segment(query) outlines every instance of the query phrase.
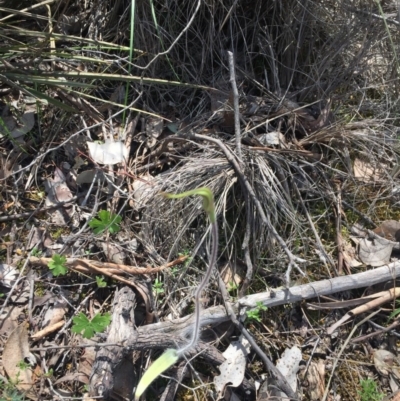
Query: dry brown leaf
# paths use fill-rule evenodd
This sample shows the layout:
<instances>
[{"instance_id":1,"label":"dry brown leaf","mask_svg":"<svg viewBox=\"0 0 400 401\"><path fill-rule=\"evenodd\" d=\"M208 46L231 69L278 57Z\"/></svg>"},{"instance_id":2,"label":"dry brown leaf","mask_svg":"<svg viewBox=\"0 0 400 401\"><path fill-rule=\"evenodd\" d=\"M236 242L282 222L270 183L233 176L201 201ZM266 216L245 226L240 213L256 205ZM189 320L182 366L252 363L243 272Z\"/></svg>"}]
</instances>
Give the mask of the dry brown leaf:
<instances>
[{"instance_id":1,"label":"dry brown leaf","mask_svg":"<svg viewBox=\"0 0 400 401\"><path fill-rule=\"evenodd\" d=\"M32 368L26 368L22 369L18 366L21 362L32 361L33 355L29 352L28 335L26 324L20 324L10 335L4 347L3 356L3 364L6 372L9 378L17 383L16 387L20 390L24 391L30 398L33 396L32 389L33 385L32 372Z\"/></svg>"},{"instance_id":2,"label":"dry brown leaf","mask_svg":"<svg viewBox=\"0 0 400 401\"><path fill-rule=\"evenodd\" d=\"M20 316L24 316L23 313L24 307L14 305L10 305L5 309L0 317L0 337L8 338L10 334L18 325L18 320Z\"/></svg>"},{"instance_id":3,"label":"dry brown leaf","mask_svg":"<svg viewBox=\"0 0 400 401\"><path fill-rule=\"evenodd\" d=\"M323 360L319 358L318 362L312 361L309 366L307 373L307 377L309 394L311 401L317 401L321 400L324 394L325 390L325 364Z\"/></svg>"},{"instance_id":4,"label":"dry brown leaf","mask_svg":"<svg viewBox=\"0 0 400 401\"><path fill-rule=\"evenodd\" d=\"M395 220L387 220L383 222L378 227L373 230L374 233L391 241L398 242L400 241L400 222Z\"/></svg>"},{"instance_id":5,"label":"dry brown leaf","mask_svg":"<svg viewBox=\"0 0 400 401\"><path fill-rule=\"evenodd\" d=\"M65 176L60 169L56 168L54 174L54 178L50 179L45 182L45 189L47 193L46 202L46 206L52 206L57 204L61 202L66 202L74 197L65 182ZM69 220L72 216L74 212L73 208L71 204L67 204L57 209L48 213L51 215L52 222L58 225L65 225Z\"/></svg>"},{"instance_id":6,"label":"dry brown leaf","mask_svg":"<svg viewBox=\"0 0 400 401\"><path fill-rule=\"evenodd\" d=\"M112 262L118 264L125 264L126 260L126 253L124 249L120 246L114 243L106 242L102 242L101 244L104 253L108 262Z\"/></svg>"},{"instance_id":7,"label":"dry brown leaf","mask_svg":"<svg viewBox=\"0 0 400 401\"><path fill-rule=\"evenodd\" d=\"M348 242L344 242L344 246L342 252L343 257L345 261L348 265L350 267L357 267L363 264L357 260L356 257L356 251L354 247L350 244Z\"/></svg>"},{"instance_id":8,"label":"dry brown leaf","mask_svg":"<svg viewBox=\"0 0 400 401\"><path fill-rule=\"evenodd\" d=\"M361 261L366 264L374 267L378 267L389 263L393 248L394 244L390 241L384 238L377 237L373 239L364 238L359 241L359 256Z\"/></svg>"},{"instance_id":9,"label":"dry brown leaf","mask_svg":"<svg viewBox=\"0 0 400 401\"><path fill-rule=\"evenodd\" d=\"M229 262L222 266L221 265L220 271L221 277L224 282L228 287L228 290L230 285L240 285L244 276L244 272L240 264L234 261L233 262L229 261Z\"/></svg>"}]
</instances>

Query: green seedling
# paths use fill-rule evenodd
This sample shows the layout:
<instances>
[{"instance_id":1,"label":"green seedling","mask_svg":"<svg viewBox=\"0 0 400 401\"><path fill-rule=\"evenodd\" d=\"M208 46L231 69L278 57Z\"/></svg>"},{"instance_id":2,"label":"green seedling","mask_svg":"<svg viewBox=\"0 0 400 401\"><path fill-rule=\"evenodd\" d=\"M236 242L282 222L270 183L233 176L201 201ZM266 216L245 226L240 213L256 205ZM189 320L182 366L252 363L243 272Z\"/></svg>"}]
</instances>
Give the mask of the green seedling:
<instances>
[{"instance_id":1,"label":"green seedling","mask_svg":"<svg viewBox=\"0 0 400 401\"><path fill-rule=\"evenodd\" d=\"M94 233L97 234L103 233L107 230L112 234L119 232L120 228L119 224L123 218L119 215L115 215L106 210L102 210L98 212L98 218L94 218L90 220L88 224L92 228Z\"/></svg>"},{"instance_id":2,"label":"green seedling","mask_svg":"<svg viewBox=\"0 0 400 401\"><path fill-rule=\"evenodd\" d=\"M104 277L100 276L96 276L96 281L97 285L99 288L103 288L107 286L107 282L105 281Z\"/></svg>"},{"instance_id":3,"label":"green seedling","mask_svg":"<svg viewBox=\"0 0 400 401\"><path fill-rule=\"evenodd\" d=\"M66 258L67 257L56 254L54 255L53 255L52 259L48 264L49 269L51 270L53 275L57 277L57 276L64 275L66 274L68 270L66 266Z\"/></svg>"},{"instance_id":4,"label":"green seedling","mask_svg":"<svg viewBox=\"0 0 400 401\"><path fill-rule=\"evenodd\" d=\"M203 208L208 215L211 225L212 244L209 264L203 279L197 288L194 295L195 303L194 323L192 335L188 344L179 349L168 349L155 361L145 373L139 383L135 395L135 400L138 400L145 390L155 379L179 360L186 352L197 344L201 327L200 310L201 305L200 300L202 292L207 285L211 276L215 264L217 259L218 243L218 228L216 218L213 193L208 187L199 188L179 194L171 194L163 193L164 196L171 199L179 199L194 195L200 195L203 199Z\"/></svg>"},{"instance_id":5,"label":"green seedling","mask_svg":"<svg viewBox=\"0 0 400 401\"><path fill-rule=\"evenodd\" d=\"M231 281L229 282L228 283L228 284L227 288L228 292L232 292L236 291L239 287L235 282Z\"/></svg>"},{"instance_id":6,"label":"green seedling","mask_svg":"<svg viewBox=\"0 0 400 401\"><path fill-rule=\"evenodd\" d=\"M76 316L72 319L73 321L72 332L79 334L83 332L82 336L87 339L89 339L93 337L95 333L99 333L104 331L111 321L111 316L108 312L103 315L97 313L90 321L84 313L80 312L80 314Z\"/></svg>"},{"instance_id":7,"label":"green seedling","mask_svg":"<svg viewBox=\"0 0 400 401\"><path fill-rule=\"evenodd\" d=\"M10 379L7 383L3 378L0 377L0 401L24 401L26 400L24 396L17 390L17 386L20 382L19 377L19 371L17 374L17 378L14 380Z\"/></svg>"},{"instance_id":8,"label":"green seedling","mask_svg":"<svg viewBox=\"0 0 400 401\"><path fill-rule=\"evenodd\" d=\"M31 252L31 255L34 257L41 257L43 253L42 251L35 247L34 247Z\"/></svg>"},{"instance_id":9,"label":"green seedling","mask_svg":"<svg viewBox=\"0 0 400 401\"><path fill-rule=\"evenodd\" d=\"M258 322L261 323L261 315L262 311L266 311L268 309L262 302L258 302L256 303L257 307L256 308L248 311L246 311L247 318L250 320L253 320Z\"/></svg>"},{"instance_id":10,"label":"green seedling","mask_svg":"<svg viewBox=\"0 0 400 401\"><path fill-rule=\"evenodd\" d=\"M377 385L375 381L371 379L360 380L361 390L360 392L359 390L360 400L363 401L380 401L384 398L384 394L379 391L377 387Z\"/></svg>"},{"instance_id":11,"label":"green seedling","mask_svg":"<svg viewBox=\"0 0 400 401\"><path fill-rule=\"evenodd\" d=\"M17 367L21 370L23 371L29 368L30 366L31 365L23 360L22 360L18 362Z\"/></svg>"},{"instance_id":12,"label":"green seedling","mask_svg":"<svg viewBox=\"0 0 400 401\"><path fill-rule=\"evenodd\" d=\"M163 294L164 292L163 283L156 278L154 283L153 286L153 290L156 295Z\"/></svg>"},{"instance_id":13,"label":"green seedling","mask_svg":"<svg viewBox=\"0 0 400 401\"><path fill-rule=\"evenodd\" d=\"M389 320L393 319L400 314L400 307L399 307L394 310L393 310L389 316ZM399 301L396 301L396 305L398 306L400 305Z\"/></svg>"},{"instance_id":14,"label":"green seedling","mask_svg":"<svg viewBox=\"0 0 400 401\"><path fill-rule=\"evenodd\" d=\"M53 376L54 374L54 372L52 368L48 369L48 372L43 375L44 377L49 378Z\"/></svg>"}]
</instances>

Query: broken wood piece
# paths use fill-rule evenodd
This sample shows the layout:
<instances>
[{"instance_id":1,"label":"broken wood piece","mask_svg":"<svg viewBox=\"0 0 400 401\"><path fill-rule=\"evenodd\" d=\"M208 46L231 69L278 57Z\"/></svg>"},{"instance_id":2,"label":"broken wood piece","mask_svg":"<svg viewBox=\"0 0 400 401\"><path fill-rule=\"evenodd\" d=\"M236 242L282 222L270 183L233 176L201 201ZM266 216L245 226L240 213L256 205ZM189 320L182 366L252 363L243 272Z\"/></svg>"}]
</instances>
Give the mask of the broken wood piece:
<instances>
[{"instance_id":1,"label":"broken wood piece","mask_svg":"<svg viewBox=\"0 0 400 401\"><path fill-rule=\"evenodd\" d=\"M125 273L136 275L141 274L153 274L182 263L189 257L187 255L183 255L172 261L162 266L154 267L137 267L107 262L94 261L80 258L67 258L65 264L72 268L76 267L76 270L87 272L87 269L93 269L95 272L105 274L104 271L108 270L109 273L115 275L121 275ZM31 256L29 260L33 263L47 266L52 259L53 258L39 258Z\"/></svg>"},{"instance_id":2,"label":"broken wood piece","mask_svg":"<svg viewBox=\"0 0 400 401\"><path fill-rule=\"evenodd\" d=\"M329 335L333 333L336 329L348 320L354 316L367 312L374 308L383 304L400 296L400 287L396 287L398 288L393 288L387 291L382 292L380 297L372 300L363 305L357 307L347 313L338 321L332 325L327 329L327 334Z\"/></svg>"},{"instance_id":3,"label":"broken wood piece","mask_svg":"<svg viewBox=\"0 0 400 401\"><path fill-rule=\"evenodd\" d=\"M129 398L132 394L135 381L132 359L132 352L125 352L124 347L118 346L101 347L96 356L92 369L89 385L89 393L91 397L101 397L106 400L111 398L114 392L124 398ZM107 338L107 343L124 344L132 335L135 331L134 313L135 301L135 293L128 287L124 287L116 291L113 303L113 308L112 319ZM132 376L128 378L123 377L127 372Z\"/></svg>"},{"instance_id":4,"label":"broken wood piece","mask_svg":"<svg viewBox=\"0 0 400 401\"><path fill-rule=\"evenodd\" d=\"M32 335L31 338L34 341L36 341L56 331L60 328L65 324L64 320L62 320L50 326L48 326Z\"/></svg>"}]
</instances>

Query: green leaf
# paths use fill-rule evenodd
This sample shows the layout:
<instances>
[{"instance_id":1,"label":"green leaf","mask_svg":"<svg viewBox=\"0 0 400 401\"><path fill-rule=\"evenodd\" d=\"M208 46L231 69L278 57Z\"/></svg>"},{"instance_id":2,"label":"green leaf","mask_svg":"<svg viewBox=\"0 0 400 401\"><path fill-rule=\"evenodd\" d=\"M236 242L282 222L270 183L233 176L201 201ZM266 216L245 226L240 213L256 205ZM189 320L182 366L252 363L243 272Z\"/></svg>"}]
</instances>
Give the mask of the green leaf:
<instances>
[{"instance_id":1,"label":"green leaf","mask_svg":"<svg viewBox=\"0 0 400 401\"><path fill-rule=\"evenodd\" d=\"M97 285L99 288L103 288L107 286L107 284L104 279L104 277L100 276L96 276L96 281Z\"/></svg>"},{"instance_id":2,"label":"green leaf","mask_svg":"<svg viewBox=\"0 0 400 401\"><path fill-rule=\"evenodd\" d=\"M67 257L56 254L52 256L52 260L48 263L48 266L54 276L64 275L66 274L68 270L66 266L66 258Z\"/></svg>"},{"instance_id":3,"label":"green leaf","mask_svg":"<svg viewBox=\"0 0 400 401\"><path fill-rule=\"evenodd\" d=\"M98 211L98 218L94 218L89 221L89 225L93 230L95 234L100 234L108 229L111 234L117 233L120 229L119 224L123 218L119 215L112 215L109 211L105 210Z\"/></svg>"},{"instance_id":4,"label":"green leaf","mask_svg":"<svg viewBox=\"0 0 400 401\"><path fill-rule=\"evenodd\" d=\"M260 311L265 311L269 308L267 307L260 301L258 301L257 303L256 301L257 309Z\"/></svg>"},{"instance_id":5,"label":"green leaf","mask_svg":"<svg viewBox=\"0 0 400 401\"><path fill-rule=\"evenodd\" d=\"M397 308L399 309L395 309L389 316L389 319L393 319L395 317L399 314L400 314L400 308Z\"/></svg>"},{"instance_id":6,"label":"green leaf","mask_svg":"<svg viewBox=\"0 0 400 401\"><path fill-rule=\"evenodd\" d=\"M166 370L178 361L179 357L178 352L174 349L167 349L149 368L144 374L141 379L138 385L135 395L135 400L138 400L139 398L151 383L160 375Z\"/></svg>"},{"instance_id":7,"label":"green leaf","mask_svg":"<svg viewBox=\"0 0 400 401\"><path fill-rule=\"evenodd\" d=\"M84 313L80 312L80 314L76 316L72 319L73 321L72 332L80 334L83 331L82 337L89 339L93 337L95 333L103 332L108 325L110 324L111 320L111 315L108 313L103 314L105 315L97 314L90 321Z\"/></svg>"}]
</instances>

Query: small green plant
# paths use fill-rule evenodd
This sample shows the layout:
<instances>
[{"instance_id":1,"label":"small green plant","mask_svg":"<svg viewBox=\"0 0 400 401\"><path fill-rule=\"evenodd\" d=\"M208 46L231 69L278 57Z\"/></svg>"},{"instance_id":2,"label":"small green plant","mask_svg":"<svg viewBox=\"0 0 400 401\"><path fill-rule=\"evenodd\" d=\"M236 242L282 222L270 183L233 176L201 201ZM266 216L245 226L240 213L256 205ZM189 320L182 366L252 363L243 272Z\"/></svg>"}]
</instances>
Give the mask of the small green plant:
<instances>
[{"instance_id":1,"label":"small green plant","mask_svg":"<svg viewBox=\"0 0 400 401\"><path fill-rule=\"evenodd\" d=\"M99 234L107 230L112 234L119 232L120 228L119 224L123 218L119 215L115 215L106 210L102 210L98 212L98 218L94 218L90 220L88 224L93 230L94 234Z\"/></svg>"},{"instance_id":2,"label":"small green plant","mask_svg":"<svg viewBox=\"0 0 400 401\"><path fill-rule=\"evenodd\" d=\"M41 257L43 254L43 252L37 248L35 247L34 247L31 252L31 255L35 257Z\"/></svg>"},{"instance_id":3,"label":"small green plant","mask_svg":"<svg viewBox=\"0 0 400 401\"><path fill-rule=\"evenodd\" d=\"M400 314L400 306L399 308L400 304L399 301L396 301L396 305L399 307L397 308L393 311L391 313L389 316L389 320L393 319L398 315Z\"/></svg>"},{"instance_id":4,"label":"small green plant","mask_svg":"<svg viewBox=\"0 0 400 401\"><path fill-rule=\"evenodd\" d=\"M233 292L237 291L237 290L239 286L235 282L231 281L227 283L229 284L228 285L227 288L228 292Z\"/></svg>"},{"instance_id":5,"label":"small green plant","mask_svg":"<svg viewBox=\"0 0 400 401\"><path fill-rule=\"evenodd\" d=\"M111 316L109 313L101 314L96 314L90 321L84 313L80 312L80 314L76 316L72 319L73 321L72 332L80 334L79 333L83 332L82 337L89 339L93 337L95 333L99 333L104 331L111 321Z\"/></svg>"},{"instance_id":6,"label":"small green plant","mask_svg":"<svg viewBox=\"0 0 400 401\"><path fill-rule=\"evenodd\" d=\"M261 323L261 315L262 311L266 311L268 308L261 302L257 302L256 305L257 305L256 308L248 311L246 311L247 318L250 320L253 320Z\"/></svg>"},{"instance_id":7,"label":"small green plant","mask_svg":"<svg viewBox=\"0 0 400 401\"><path fill-rule=\"evenodd\" d=\"M23 371L29 368L30 366L31 365L23 360L22 360L18 362L17 367Z\"/></svg>"},{"instance_id":8,"label":"small green plant","mask_svg":"<svg viewBox=\"0 0 400 401\"><path fill-rule=\"evenodd\" d=\"M159 295L164 293L164 289L163 286L164 286L163 282L162 282L156 278L154 283L153 286L153 290L156 295Z\"/></svg>"},{"instance_id":9,"label":"small green plant","mask_svg":"<svg viewBox=\"0 0 400 401\"><path fill-rule=\"evenodd\" d=\"M9 381L7 382L2 379L0 379L0 401L25 401L25 397L19 393L16 387L17 382L13 381Z\"/></svg>"},{"instance_id":10,"label":"small green plant","mask_svg":"<svg viewBox=\"0 0 400 401\"><path fill-rule=\"evenodd\" d=\"M361 391L359 391L360 399L360 401L380 401L384 398L384 394L379 391L377 387L377 385L375 381L371 379L360 380Z\"/></svg>"},{"instance_id":11,"label":"small green plant","mask_svg":"<svg viewBox=\"0 0 400 401\"><path fill-rule=\"evenodd\" d=\"M51 270L53 275L56 276L64 275L66 274L68 270L66 266L66 258L67 257L56 254L54 255L53 255L52 259L48 264L49 269Z\"/></svg>"},{"instance_id":12,"label":"small green plant","mask_svg":"<svg viewBox=\"0 0 400 401\"><path fill-rule=\"evenodd\" d=\"M103 288L107 286L107 282L105 280L103 276L96 276L96 281L97 285L99 288Z\"/></svg>"},{"instance_id":13,"label":"small green plant","mask_svg":"<svg viewBox=\"0 0 400 401\"><path fill-rule=\"evenodd\" d=\"M54 372L52 368L48 369L48 372L43 375L44 377L49 378L53 376L54 374Z\"/></svg>"},{"instance_id":14,"label":"small green plant","mask_svg":"<svg viewBox=\"0 0 400 401\"><path fill-rule=\"evenodd\" d=\"M178 274L180 272L180 268L178 267L174 267L170 269L170 273L174 276Z\"/></svg>"}]
</instances>

